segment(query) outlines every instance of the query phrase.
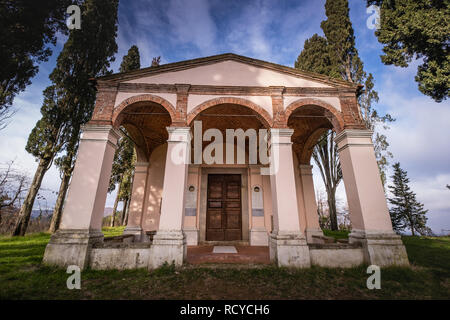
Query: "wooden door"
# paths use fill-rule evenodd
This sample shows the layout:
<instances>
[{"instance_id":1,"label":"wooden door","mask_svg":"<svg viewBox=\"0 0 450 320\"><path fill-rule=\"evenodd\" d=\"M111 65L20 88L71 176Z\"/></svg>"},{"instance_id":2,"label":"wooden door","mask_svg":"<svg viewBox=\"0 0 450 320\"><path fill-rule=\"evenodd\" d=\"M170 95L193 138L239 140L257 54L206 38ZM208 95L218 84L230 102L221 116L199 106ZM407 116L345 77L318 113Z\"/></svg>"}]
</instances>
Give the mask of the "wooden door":
<instances>
[{"instance_id":1,"label":"wooden door","mask_svg":"<svg viewBox=\"0 0 450 320\"><path fill-rule=\"evenodd\" d=\"M207 206L206 233L206 241L223 241L242 240L242 225L241 202L241 176L238 174L209 174L208 179Z\"/></svg>"}]
</instances>

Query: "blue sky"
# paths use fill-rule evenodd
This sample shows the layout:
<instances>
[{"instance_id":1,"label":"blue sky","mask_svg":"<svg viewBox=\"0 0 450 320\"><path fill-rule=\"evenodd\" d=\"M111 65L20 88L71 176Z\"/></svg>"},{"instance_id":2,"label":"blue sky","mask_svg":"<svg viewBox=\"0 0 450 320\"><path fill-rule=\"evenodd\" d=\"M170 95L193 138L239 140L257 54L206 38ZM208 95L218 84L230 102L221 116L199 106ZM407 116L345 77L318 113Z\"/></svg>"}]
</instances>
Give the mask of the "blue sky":
<instances>
[{"instance_id":1,"label":"blue sky","mask_svg":"<svg viewBox=\"0 0 450 320\"><path fill-rule=\"evenodd\" d=\"M228 52L239 54L289 66L293 65L303 46L304 41L315 33L323 34L319 23L325 19L325 0L289 1L185 0L158 1L154 0L121 0L119 10L118 53L112 67L117 71L123 56L132 44L136 44L140 49L142 67L149 66L153 57L161 56L162 63L166 63ZM383 113L388 112L397 119L386 132L395 161L400 161L403 168L407 170L413 189L429 211L429 224L435 232L450 230L450 191L444 187L450 182L450 102L437 103L420 93L414 80L418 63L414 61L408 69L382 65L380 60L381 48L372 30L365 24L370 15L366 11L365 0L350 0L350 15L355 32L357 48L367 71L373 73L375 80L375 88L379 93L380 101L376 108ZM34 160L24 149L28 135L40 115L42 92L49 83L48 76L54 67L56 58L66 39L60 36L53 55L49 61L40 65L40 71L28 88L15 99L14 106L17 112L9 126L0 132L0 164L14 159L16 166L33 175L36 165ZM48 201L40 205L52 207L59 185L59 173L52 167L43 181L43 193ZM345 196L343 184L338 188L338 195L344 202ZM322 188L319 175L315 172L316 188ZM108 197L107 206L112 206L114 194Z\"/></svg>"}]
</instances>

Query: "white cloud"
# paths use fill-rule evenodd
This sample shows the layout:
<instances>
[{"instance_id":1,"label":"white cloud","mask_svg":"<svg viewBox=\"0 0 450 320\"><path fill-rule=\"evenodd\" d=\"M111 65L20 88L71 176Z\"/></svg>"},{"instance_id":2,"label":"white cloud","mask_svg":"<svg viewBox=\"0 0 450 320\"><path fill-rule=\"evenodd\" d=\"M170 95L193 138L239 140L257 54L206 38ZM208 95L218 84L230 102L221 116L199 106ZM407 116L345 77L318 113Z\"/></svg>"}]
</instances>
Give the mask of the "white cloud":
<instances>
[{"instance_id":1,"label":"white cloud","mask_svg":"<svg viewBox=\"0 0 450 320\"><path fill-rule=\"evenodd\" d=\"M171 0L169 3L169 7L167 13L171 29L173 40L179 44L192 44L196 46L202 55L210 55L216 52L216 44L215 46L217 28L211 15L209 2L205 0L192 0L188 2L180 0Z\"/></svg>"}]
</instances>

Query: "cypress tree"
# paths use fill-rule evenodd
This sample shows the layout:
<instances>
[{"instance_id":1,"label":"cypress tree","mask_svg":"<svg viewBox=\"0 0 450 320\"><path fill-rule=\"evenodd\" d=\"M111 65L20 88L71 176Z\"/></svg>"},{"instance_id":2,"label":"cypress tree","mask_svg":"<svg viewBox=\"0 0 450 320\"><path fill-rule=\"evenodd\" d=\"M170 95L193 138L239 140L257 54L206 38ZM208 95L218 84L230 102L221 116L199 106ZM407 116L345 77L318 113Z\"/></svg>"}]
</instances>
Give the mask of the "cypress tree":
<instances>
[{"instance_id":1,"label":"cypress tree","mask_svg":"<svg viewBox=\"0 0 450 320\"><path fill-rule=\"evenodd\" d=\"M78 138L81 125L90 119L95 101L95 89L90 84L89 79L95 77L106 74L117 50L116 38L117 30L117 18L118 0L85 0L81 8L82 22L80 30L72 30L57 60L57 65L49 77L53 84L44 91L44 103L41 109L42 119L37 122L29 137L26 150L34 156L39 163L32 184L19 213L13 235L25 235L35 198L45 174L52 164L57 154L67 148L66 153L67 158L57 161L61 164L65 163L72 167L78 144ZM63 178L63 183L69 182ZM54 215L55 220L60 218Z\"/></svg>"},{"instance_id":2,"label":"cypress tree","mask_svg":"<svg viewBox=\"0 0 450 320\"><path fill-rule=\"evenodd\" d=\"M311 38L305 40L303 49L295 62L295 68L307 71L309 71L329 76L335 78L341 78L335 65L332 61L331 53L328 44L327 39L318 35L319 34L314 34Z\"/></svg>"},{"instance_id":3,"label":"cypress tree","mask_svg":"<svg viewBox=\"0 0 450 320\"><path fill-rule=\"evenodd\" d=\"M424 205L416 200L416 194L410 190L409 184L410 180L407 176L407 172L400 167L400 163L397 162L393 165L394 173L392 177L393 181L393 185L388 186L393 196L387 200L391 203L390 214L394 231L400 232L406 229L410 229L413 236L417 233L424 235L432 233L431 231L426 225L427 219L426 214L429 210L424 210Z\"/></svg>"}]
</instances>

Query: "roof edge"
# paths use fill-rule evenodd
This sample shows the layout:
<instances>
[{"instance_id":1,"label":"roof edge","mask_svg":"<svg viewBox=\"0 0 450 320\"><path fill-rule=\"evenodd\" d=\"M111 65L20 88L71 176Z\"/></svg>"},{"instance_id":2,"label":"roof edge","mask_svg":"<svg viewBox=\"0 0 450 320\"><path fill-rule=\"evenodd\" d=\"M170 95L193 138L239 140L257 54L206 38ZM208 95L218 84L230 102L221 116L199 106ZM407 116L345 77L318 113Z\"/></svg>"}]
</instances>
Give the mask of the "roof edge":
<instances>
[{"instance_id":1,"label":"roof edge","mask_svg":"<svg viewBox=\"0 0 450 320\"><path fill-rule=\"evenodd\" d=\"M149 67L131 71L130 72L120 73L98 77L92 80L103 82L115 82L132 80L139 77L162 73L165 72L170 72L188 69L216 62L220 62L230 60L243 63L246 63L271 70L289 74L295 76L300 76L307 79L316 81L336 87L342 87L358 89L362 85L343 80L332 78L319 74L290 67L274 63L239 55L232 53L221 54L205 57L186 60L170 63L154 67Z\"/></svg>"}]
</instances>

